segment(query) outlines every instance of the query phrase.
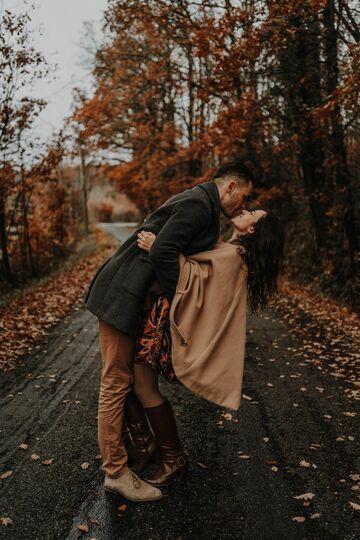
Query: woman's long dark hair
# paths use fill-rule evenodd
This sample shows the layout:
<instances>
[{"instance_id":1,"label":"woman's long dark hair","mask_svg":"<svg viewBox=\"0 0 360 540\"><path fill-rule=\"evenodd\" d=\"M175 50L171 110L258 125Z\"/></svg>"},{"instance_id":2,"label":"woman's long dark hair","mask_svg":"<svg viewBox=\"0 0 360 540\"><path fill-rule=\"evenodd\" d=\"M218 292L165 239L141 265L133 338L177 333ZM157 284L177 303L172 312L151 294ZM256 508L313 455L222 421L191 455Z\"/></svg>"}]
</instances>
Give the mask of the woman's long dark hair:
<instances>
[{"instance_id":1,"label":"woman's long dark hair","mask_svg":"<svg viewBox=\"0 0 360 540\"><path fill-rule=\"evenodd\" d=\"M264 217L260 219L254 226L254 233L240 236L233 242L239 244L238 252L243 258L248 270L248 281L247 285L249 302L252 313L258 312L265 308L271 298L272 298L278 293L278 277L284 249L284 233L282 225L276 216L268 212Z\"/></svg>"}]
</instances>

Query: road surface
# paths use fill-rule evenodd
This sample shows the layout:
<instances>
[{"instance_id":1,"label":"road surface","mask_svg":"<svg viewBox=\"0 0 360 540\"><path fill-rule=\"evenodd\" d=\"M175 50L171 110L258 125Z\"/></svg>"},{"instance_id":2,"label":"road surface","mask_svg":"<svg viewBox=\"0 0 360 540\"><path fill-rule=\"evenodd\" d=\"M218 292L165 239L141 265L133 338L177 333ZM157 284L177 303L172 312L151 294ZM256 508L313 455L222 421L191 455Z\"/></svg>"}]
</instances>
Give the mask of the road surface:
<instances>
[{"instance_id":1,"label":"road surface","mask_svg":"<svg viewBox=\"0 0 360 540\"><path fill-rule=\"evenodd\" d=\"M358 416L344 416L342 412L355 410L346 400L339 380L296 357L293 352L302 345L289 334L287 323L278 312L266 311L261 316L248 318L247 348L242 403L238 412L221 409L192 394L185 388L163 384L162 388L173 404L182 440L189 454L190 469L186 483L177 482L164 490L165 498L157 503L130 503L118 496L104 493L97 440L97 405L100 375L100 362L96 319L79 304L67 319L53 329L47 339L11 373L0 375L1 440L0 444L1 474L12 469L12 475L0 481L0 517L11 517L13 525L0 525L0 538L29 540L95 538L99 540L136 539L142 540L235 539L251 540L354 539L360 536L358 513L349 503L359 503L358 492L352 489L359 471ZM123 242L133 227L108 224L102 227ZM78 525L88 525L89 533L81 532ZM307 493L310 500L294 498ZM34 453L41 459L30 459Z\"/></svg>"}]
</instances>

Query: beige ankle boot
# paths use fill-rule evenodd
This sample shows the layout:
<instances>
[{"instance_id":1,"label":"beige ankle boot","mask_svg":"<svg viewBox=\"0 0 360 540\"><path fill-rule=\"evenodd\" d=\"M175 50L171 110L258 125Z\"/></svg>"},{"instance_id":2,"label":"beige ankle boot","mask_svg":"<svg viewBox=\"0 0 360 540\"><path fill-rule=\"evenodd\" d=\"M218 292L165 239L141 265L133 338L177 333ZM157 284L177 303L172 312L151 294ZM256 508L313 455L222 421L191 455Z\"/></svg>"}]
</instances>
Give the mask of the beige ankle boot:
<instances>
[{"instance_id":1,"label":"beige ankle boot","mask_svg":"<svg viewBox=\"0 0 360 540\"><path fill-rule=\"evenodd\" d=\"M117 478L113 478L105 476L105 480L104 485L105 491L119 493L129 500L141 502L150 501L156 501L162 499L163 495L160 489L150 485L139 478L132 470L127 468L126 472Z\"/></svg>"}]
</instances>

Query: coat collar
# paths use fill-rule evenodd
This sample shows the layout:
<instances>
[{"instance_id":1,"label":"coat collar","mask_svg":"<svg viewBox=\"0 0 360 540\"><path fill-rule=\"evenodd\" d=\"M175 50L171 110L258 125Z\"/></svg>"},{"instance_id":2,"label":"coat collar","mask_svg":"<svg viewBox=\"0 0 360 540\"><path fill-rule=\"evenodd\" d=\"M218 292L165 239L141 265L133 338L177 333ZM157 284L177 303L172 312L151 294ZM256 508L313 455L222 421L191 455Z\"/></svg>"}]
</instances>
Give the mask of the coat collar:
<instances>
[{"instance_id":1,"label":"coat collar","mask_svg":"<svg viewBox=\"0 0 360 540\"><path fill-rule=\"evenodd\" d=\"M208 181L197 185L199 186L198 187L204 190L207 194L212 204L214 210L218 213L220 213L221 209L220 198L218 189L216 185L213 181Z\"/></svg>"}]
</instances>

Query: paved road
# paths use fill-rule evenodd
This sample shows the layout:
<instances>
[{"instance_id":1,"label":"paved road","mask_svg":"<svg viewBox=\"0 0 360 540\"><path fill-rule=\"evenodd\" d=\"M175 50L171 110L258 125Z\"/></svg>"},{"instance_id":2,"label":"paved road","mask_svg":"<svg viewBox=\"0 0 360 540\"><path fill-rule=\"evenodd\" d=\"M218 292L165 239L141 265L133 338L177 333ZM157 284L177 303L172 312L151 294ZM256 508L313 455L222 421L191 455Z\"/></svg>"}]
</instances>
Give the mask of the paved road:
<instances>
[{"instance_id":1,"label":"paved road","mask_svg":"<svg viewBox=\"0 0 360 540\"><path fill-rule=\"evenodd\" d=\"M105 495L102 485L103 477L99 468L96 421L100 366L96 319L81 306L76 306L71 316L53 329L47 340L13 372L0 377L1 442L0 447L0 473L12 469L13 475L0 481L0 516L11 516L13 526L0 526L0 537L12 539L77 539L81 537L102 540L134 539L145 540L232 539L255 540L288 540L359 539L359 523L348 501L359 502L349 475L354 475L359 465L359 450L355 427L356 417L341 415L350 408L339 381L310 363L302 362L293 353L300 345L288 332L287 324L278 313L267 311L260 317L250 317L248 323L247 350L243 400L239 411L225 418L221 409L193 395L184 388L163 385L163 390L174 405L182 439L189 453L191 465L187 481L167 487L164 500L151 504L128 503L118 495ZM133 228L105 225L106 229L123 241ZM305 493L315 494L308 507L294 497ZM82 524L89 525L89 533L83 533L77 527ZM335 438L344 434L347 439L340 443ZM306 517L304 522L293 521L294 517ZM38 454L41 460L31 460L31 454ZM80 467L85 462L90 464L86 470ZM54 459L48 466L40 462ZM300 460L309 465L302 468Z\"/></svg>"}]
</instances>

